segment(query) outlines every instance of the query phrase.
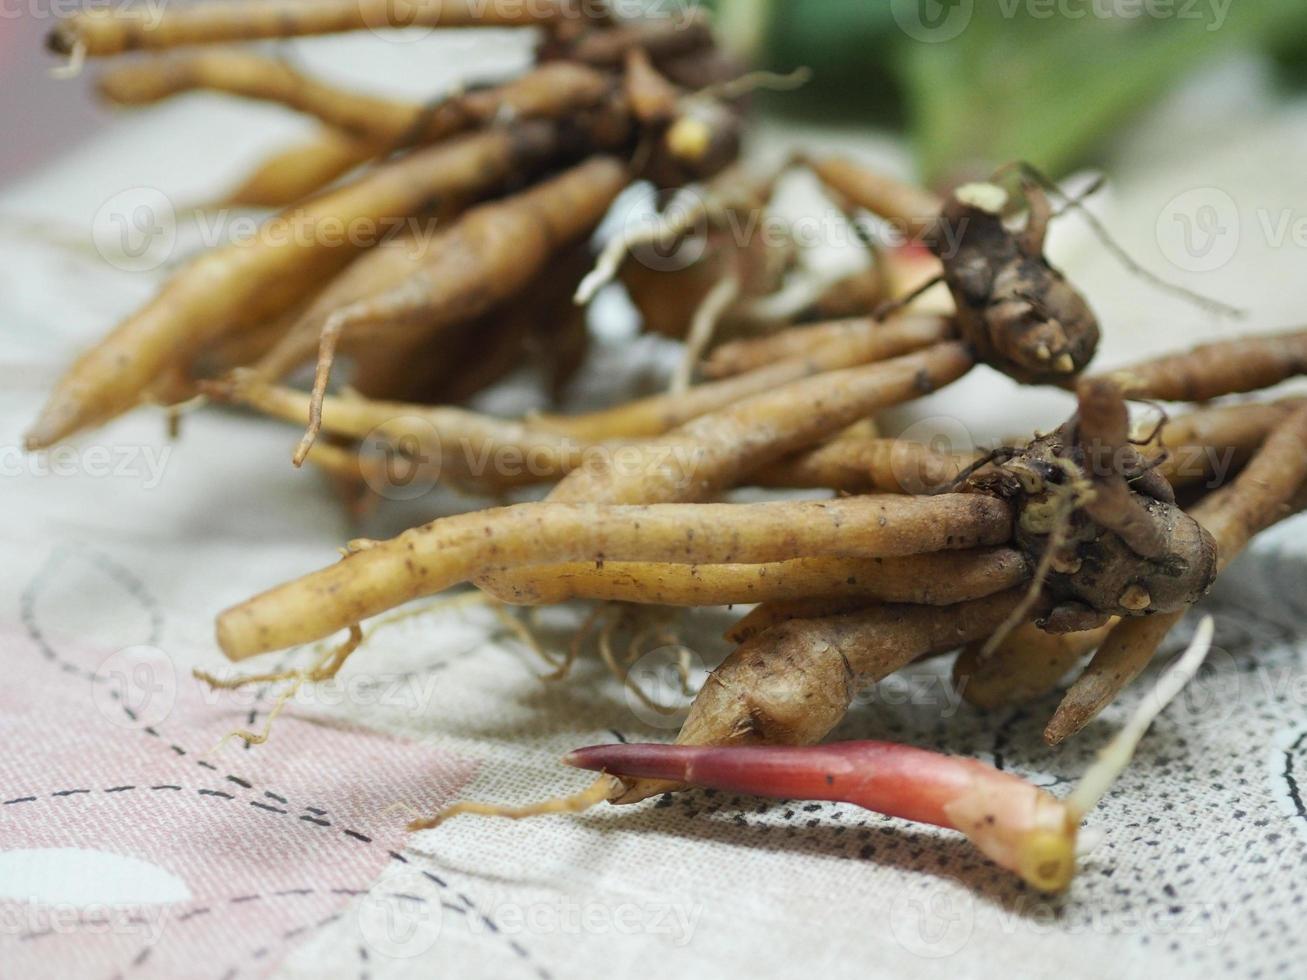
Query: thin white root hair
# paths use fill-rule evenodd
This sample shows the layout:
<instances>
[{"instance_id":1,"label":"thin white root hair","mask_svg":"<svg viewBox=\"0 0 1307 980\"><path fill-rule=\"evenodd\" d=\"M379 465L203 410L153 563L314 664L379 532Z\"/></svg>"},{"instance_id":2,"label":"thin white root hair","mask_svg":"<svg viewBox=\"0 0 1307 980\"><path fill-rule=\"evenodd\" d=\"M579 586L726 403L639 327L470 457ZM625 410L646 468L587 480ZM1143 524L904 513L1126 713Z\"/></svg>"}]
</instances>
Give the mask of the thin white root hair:
<instances>
[{"instance_id":1,"label":"thin white root hair","mask_svg":"<svg viewBox=\"0 0 1307 980\"><path fill-rule=\"evenodd\" d=\"M360 646L364 639L362 629L357 625L350 627L348 638L338 646L325 648L311 668L250 675L223 680L197 668L192 675L215 689L234 689L258 683L275 683L286 681L292 682L279 693L268 715L263 729L258 733L243 729L230 732L220 740L214 751L219 751L230 739L239 738L248 745L260 745L268 742L275 720L306 683L317 683L334 678L350 655Z\"/></svg>"},{"instance_id":2,"label":"thin white root hair","mask_svg":"<svg viewBox=\"0 0 1307 980\"><path fill-rule=\"evenodd\" d=\"M673 376L669 392L674 395L683 394L690 388L694 370L712 342L719 324L741 293L741 282L738 275L730 275L716 283L700 303L693 316L685 344L683 356Z\"/></svg>"},{"instance_id":3,"label":"thin white root hair","mask_svg":"<svg viewBox=\"0 0 1307 980\"><path fill-rule=\"evenodd\" d=\"M818 302L830 287L834 286L842 276L841 274L826 274L819 270L807 269L779 289L769 294L750 299L740 304L739 311L745 319L770 323L781 323L791 321Z\"/></svg>"},{"instance_id":4,"label":"thin white root hair","mask_svg":"<svg viewBox=\"0 0 1307 980\"><path fill-rule=\"evenodd\" d=\"M372 637L380 630L394 624L430 613L464 609L473 606L485 606L503 627L555 671L560 668L560 663L549 656L530 629L511 610L508 605L481 591L470 591L463 594L439 599L410 609L404 609L373 622L365 634L365 640Z\"/></svg>"},{"instance_id":5,"label":"thin white root hair","mask_svg":"<svg viewBox=\"0 0 1307 980\"><path fill-rule=\"evenodd\" d=\"M725 101L733 101L753 92L762 90L782 92L796 90L809 83L815 75L809 66L801 66L788 73L784 73L762 70L748 72L734 79L708 86L692 93L688 99L711 99Z\"/></svg>"},{"instance_id":6,"label":"thin white root hair","mask_svg":"<svg viewBox=\"0 0 1307 980\"><path fill-rule=\"evenodd\" d=\"M452 805L433 817L415 820L408 824L408 830L415 831L432 829L453 818L462 815L492 816L515 820L550 814L572 814L584 812L606 801L618 785L613 777L601 775L590 787L574 794L520 807L513 807L473 802L463 802Z\"/></svg>"},{"instance_id":7,"label":"thin white root hair","mask_svg":"<svg viewBox=\"0 0 1307 980\"><path fill-rule=\"evenodd\" d=\"M1115 737L1100 750L1096 758L1065 802L1069 810L1080 818L1094 808L1129 765L1142 738L1155 719L1195 676L1205 661L1212 646L1215 626L1212 616L1206 616L1200 624L1188 649L1163 675Z\"/></svg>"},{"instance_id":8,"label":"thin white root hair","mask_svg":"<svg viewBox=\"0 0 1307 980\"><path fill-rule=\"evenodd\" d=\"M610 604L603 603L596 606L587 616L578 628L568 646L564 660L552 674L545 675L543 679L547 681L557 681L565 679L570 673L574 665L580 656L582 648L597 624L600 618L607 614Z\"/></svg>"},{"instance_id":9,"label":"thin white root hair","mask_svg":"<svg viewBox=\"0 0 1307 980\"><path fill-rule=\"evenodd\" d=\"M506 604L487 596L485 600L487 606L508 632L518 639L521 644L530 650L551 669L551 673L543 676L550 679L568 663L566 655L561 661L553 659L545 650L535 635L526 624L522 622Z\"/></svg>"},{"instance_id":10,"label":"thin white root hair","mask_svg":"<svg viewBox=\"0 0 1307 980\"><path fill-rule=\"evenodd\" d=\"M600 290L616 278L625 259L632 250L640 246L658 243L685 233L719 208L702 188L687 187L679 191L662 214L655 215L648 221L627 229L609 240L601 251L594 268L580 283L574 297L576 305L587 305Z\"/></svg>"},{"instance_id":11,"label":"thin white root hair","mask_svg":"<svg viewBox=\"0 0 1307 980\"><path fill-rule=\"evenodd\" d=\"M365 633L358 624L351 627L349 637L335 648L326 648L310 668L239 676L234 678L221 678L200 669L193 670L193 677L218 690L232 690L256 684L270 684L290 681L288 687L279 693L261 731L238 730L225 735L215 748L219 749L233 738L239 738L248 745L261 745L268 741L274 722L305 683L316 683L333 679L353 652L383 629L427 613L477 604L489 605L496 602L478 591L450 598L444 598L410 609L405 609L372 622ZM538 646L528 634L527 644L538 650Z\"/></svg>"},{"instance_id":12,"label":"thin white root hair","mask_svg":"<svg viewBox=\"0 0 1307 980\"><path fill-rule=\"evenodd\" d=\"M50 76L57 79L71 79L80 76L84 68L88 51L85 41L77 40L74 45L66 62L48 69Z\"/></svg>"},{"instance_id":13,"label":"thin white root hair","mask_svg":"<svg viewBox=\"0 0 1307 980\"><path fill-rule=\"evenodd\" d=\"M979 664L988 661L999 647L1017 627L1024 623L1038 601L1043 587L1052 568L1052 562L1063 546L1077 500L1077 492L1073 489L1061 496L1053 521L1053 526L1047 544L1033 575L1028 589L1021 601L987 640L978 657Z\"/></svg>"},{"instance_id":14,"label":"thin white root hair","mask_svg":"<svg viewBox=\"0 0 1307 980\"><path fill-rule=\"evenodd\" d=\"M674 715L678 709L661 704L648 695L632 677L629 668L619 662L613 643L615 631L632 615L632 607L611 603L607 607L609 618L599 635L598 648L601 658L611 673L631 694L652 711L665 716ZM680 640L671 627L664 623L653 623L639 630L632 636L626 651L628 665L635 662L643 653L642 645L651 636L663 641L665 646L675 646L679 649L677 670L683 693L688 696L694 693L690 683L690 651ZM637 609L636 613L645 613L644 609Z\"/></svg>"},{"instance_id":15,"label":"thin white root hair","mask_svg":"<svg viewBox=\"0 0 1307 980\"><path fill-rule=\"evenodd\" d=\"M1089 190L1080 195L1071 195L1056 182L1028 163L1015 164L1018 172L1061 200L1063 205L1054 216L1076 211L1083 218L1096 238L1128 272L1144 280L1159 290L1180 298L1210 313L1235 319L1242 319L1248 314L1245 310L1206 296L1167 280L1148 269L1132 257L1116 240L1102 222L1086 205L1086 200L1100 189L1105 182L1101 176L1094 181Z\"/></svg>"},{"instance_id":16,"label":"thin white root hair","mask_svg":"<svg viewBox=\"0 0 1307 980\"><path fill-rule=\"evenodd\" d=\"M293 455L293 464L300 468L308 455L321 429L323 403L341 334L347 323L347 318L338 312L327 319L320 332L320 344L313 385L310 398L309 417L306 430Z\"/></svg>"},{"instance_id":17,"label":"thin white root hair","mask_svg":"<svg viewBox=\"0 0 1307 980\"><path fill-rule=\"evenodd\" d=\"M366 641L383 629L395 624L430 613L458 609L470 606L489 604L489 598L483 593L476 591L470 591L459 595L443 597L430 602L403 609L370 622L364 636Z\"/></svg>"}]
</instances>

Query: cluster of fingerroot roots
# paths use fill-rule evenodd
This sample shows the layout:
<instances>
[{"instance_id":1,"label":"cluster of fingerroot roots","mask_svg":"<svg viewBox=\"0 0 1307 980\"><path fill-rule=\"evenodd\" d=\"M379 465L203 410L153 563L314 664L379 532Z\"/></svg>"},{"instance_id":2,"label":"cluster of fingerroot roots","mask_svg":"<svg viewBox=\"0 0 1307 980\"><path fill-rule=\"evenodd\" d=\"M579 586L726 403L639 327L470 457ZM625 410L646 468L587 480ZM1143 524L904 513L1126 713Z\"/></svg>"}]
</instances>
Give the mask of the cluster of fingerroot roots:
<instances>
[{"instance_id":1,"label":"cluster of fingerroot roots","mask_svg":"<svg viewBox=\"0 0 1307 980\"><path fill-rule=\"evenodd\" d=\"M753 605L728 635L739 644L698 691L677 743L693 747L813 746L839 724L859 690L922 658L960 649L954 673L965 698L988 709L1043 697L1092 651L1045 731L1050 744L1076 734L1145 668L1169 630L1253 536L1307 503L1307 402L1219 398L1266 389L1307 369L1307 332L1242 337L1104 374L1089 373L1100 329L1087 301L1043 255L1058 190L1021 165L939 196L839 160L796 156L762 176L738 164L743 102L750 88L784 81L743 72L718 49L704 20L619 22L596 3L514 5L408 0L407 20L447 28L495 24L536 30L540 63L521 77L411 105L342 91L280 61L211 43L370 28L394 6L357 0L264 0L167 8L148 22L117 9L74 15L55 29L50 45L81 60L141 50L146 58L103 75L99 92L114 104L141 105L197 88L278 102L321 119L321 136L274 158L220 203L282 208L254 239L205 252L173 275L153 300L72 365L29 434L39 449L144 403L229 402L307 429L295 453L357 489L384 483L395 460L461 490L494 499L532 484L549 488L543 499L446 516L387 541L353 541L337 564L261 593L218 616L217 642L233 662L350 632L350 641L299 681L329 678L359 645L359 623L416 598L471 584L495 604L538 605L584 600L670 606ZM489 416L459 406L526 360L547 365L558 388L585 360L584 303L610 281L624 284L647 330L685 341L685 360L667 392L582 415ZM1075 392L1076 413L1046 433L992 448L950 450L877 435L876 413L944 388L976 368ZM814 273L793 241L740 233L771 207L778 180L805 169L852 222L871 211L912 234L915 247L869 250L866 271L832 281ZM548 810L633 801L684 787L648 761ZM618 195L636 181L651 181L671 203L661 214L618 231L593 255L594 232ZM276 231L279 226L421 218L385 241L349 245ZM733 502L741 487L832 491L830 498ZM948 298L927 314L911 301L935 281ZM335 354L349 355L348 385L331 375ZM1150 403L1142 428L1131 421L1129 402ZM509 453L530 467L477 466ZM687 261L642 262L646 249ZM1197 403L1184 414L1160 403Z\"/></svg>"}]
</instances>

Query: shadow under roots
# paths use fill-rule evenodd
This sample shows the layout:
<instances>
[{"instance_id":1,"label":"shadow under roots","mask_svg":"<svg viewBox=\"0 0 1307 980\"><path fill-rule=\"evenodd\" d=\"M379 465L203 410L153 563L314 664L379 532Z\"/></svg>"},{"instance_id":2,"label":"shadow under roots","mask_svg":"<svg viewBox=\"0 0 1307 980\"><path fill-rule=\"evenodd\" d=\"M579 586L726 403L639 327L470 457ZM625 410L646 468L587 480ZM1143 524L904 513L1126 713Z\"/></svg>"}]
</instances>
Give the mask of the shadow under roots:
<instances>
[{"instance_id":1,"label":"shadow under roots","mask_svg":"<svg viewBox=\"0 0 1307 980\"><path fill-rule=\"evenodd\" d=\"M1037 905L1043 915L1062 908L1063 899L1041 896L1015 876L990 863L964 838L947 832L916 828L902 821L867 813L849 805L766 800L747 796L731 796L711 789L664 796L635 806L592 811L575 819L588 829L599 831L629 830L687 841L715 842L781 854L797 854L849 861L864 861L882 867L954 882L959 886L1015 915L1024 915Z\"/></svg>"}]
</instances>

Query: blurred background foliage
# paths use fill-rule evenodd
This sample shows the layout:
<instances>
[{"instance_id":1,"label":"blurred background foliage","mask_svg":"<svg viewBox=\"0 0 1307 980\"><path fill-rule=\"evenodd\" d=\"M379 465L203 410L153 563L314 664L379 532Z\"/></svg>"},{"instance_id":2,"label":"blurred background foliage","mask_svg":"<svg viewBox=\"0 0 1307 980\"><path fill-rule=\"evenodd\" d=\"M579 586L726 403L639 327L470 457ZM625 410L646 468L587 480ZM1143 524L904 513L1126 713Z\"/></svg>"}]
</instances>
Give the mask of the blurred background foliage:
<instances>
[{"instance_id":1,"label":"blurred background foliage","mask_svg":"<svg viewBox=\"0 0 1307 980\"><path fill-rule=\"evenodd\" d=\"M1307 0L708 0L737 49L762 66L782 70L809 65L817 75L801 92L761 96L764 108L814 121L870 124L901 131L911 140L923 178L938 185L982 173L1007 160L1026 159L1054 176L1091 161L1116 129L1161 97L1188 74L1217 59L1253 50L1274 61L1285 86L1307 85Z\"/></svg>"}]
</instances>

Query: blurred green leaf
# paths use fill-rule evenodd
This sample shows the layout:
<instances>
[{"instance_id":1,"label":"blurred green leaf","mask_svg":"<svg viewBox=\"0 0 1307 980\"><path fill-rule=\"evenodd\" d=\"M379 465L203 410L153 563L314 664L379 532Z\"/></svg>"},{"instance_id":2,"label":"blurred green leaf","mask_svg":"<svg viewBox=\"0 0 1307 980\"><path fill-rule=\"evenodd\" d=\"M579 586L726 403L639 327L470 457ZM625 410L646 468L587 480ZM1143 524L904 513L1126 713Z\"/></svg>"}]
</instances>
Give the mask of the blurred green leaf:
<instances>
[{"instance_id":1,"label":"blurred green leaf","mask_svg":"<svg viewBox=\"0 0 1307 980\"><path fill-rule=\"evenodd\" d=\"M944 180L960 167L980 170L1011 159L1025 159L1057 175L1084 159L1103 138L1205 60L1234 49L1260 47L1286 29L1307 24L1307 7L1298 0L1246 0L1220 9L1207 0L1174 0L1171 17L1032 16L1029 11L1054 6L1028 0L1015 6L998 0L975 8L969 25L953 40L937 43L911 41L898 49L922 173L929 179ZM1106 0L1065 0L1060 7L1083 10L1106 6ZM1120 8L1147 9L1141 3L1121 3ZM1003 7L1023 13L1006 17Z\"/></svg>"},{"instance_id":2,"label":"blurred green leaf","mask_svg":"<svg viewBox=\"0 0 1307 980\"><path fill-rule=\"evenodd\" d=\"M1273 51L1291 66L1302 66L1307 46L1307 3L1299 0L845 0L716 0L718 6L748 5L752 17L761 11L767 20L767 60L783 69L806 63L818 72L810 91L773 102L828 117L839 114L872 123L905 124L916 146L923 176L936 183L977 173L1011 159L1025 159L1056 176L1087 159L1105 138L1203 62L1242 49Z\"/></svg>"}]
</instances>

